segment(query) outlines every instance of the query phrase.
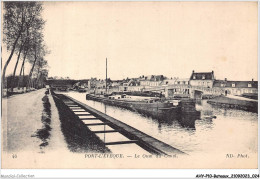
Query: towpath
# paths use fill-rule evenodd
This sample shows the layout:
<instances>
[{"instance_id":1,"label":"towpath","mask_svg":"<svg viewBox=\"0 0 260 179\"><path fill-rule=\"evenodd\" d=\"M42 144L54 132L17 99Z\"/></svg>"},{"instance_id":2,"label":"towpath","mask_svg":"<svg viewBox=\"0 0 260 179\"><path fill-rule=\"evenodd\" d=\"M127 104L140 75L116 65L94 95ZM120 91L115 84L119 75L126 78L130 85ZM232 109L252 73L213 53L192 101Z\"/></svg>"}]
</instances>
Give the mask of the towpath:
<instances>
[{"instance_id":1,"label":"towpath","mask_svg":"<svg viewBox=\"0 0 260 179\"><path fill-rule=\"evenodd\" d=\"M65 141L60 128L60 124L58 112L52 97L53 96L49 95L45 96L46 89L39 89L41 90L33 91L28 93L11 96L11 97L2 99L2 140L3 152L12 153L21 152L44 153L55 148L61 150L67 150L67 145Z\"/></svg>"}]
</instances>

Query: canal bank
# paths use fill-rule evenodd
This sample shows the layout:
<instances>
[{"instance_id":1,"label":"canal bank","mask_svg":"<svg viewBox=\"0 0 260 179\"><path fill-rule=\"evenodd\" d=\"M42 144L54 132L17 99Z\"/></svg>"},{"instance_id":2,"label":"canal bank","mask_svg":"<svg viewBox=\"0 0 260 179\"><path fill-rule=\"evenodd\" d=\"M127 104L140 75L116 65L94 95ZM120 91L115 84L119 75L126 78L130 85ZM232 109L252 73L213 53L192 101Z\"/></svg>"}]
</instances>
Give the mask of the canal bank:
<instances>
[{"instance_id":1,"label":"canal bank","mask_svg":"<svg viewBox=\"0 0 260 179\"><path fill-rule=\"evenodd\" d=\"M59 118L61 122L61 131L62 131L66 141L68 145L69 150L73 152L82 153L80 152L89 153L109 153L111 152L97 136L96 136L87 128L82 123L73 112L73 111L62 101L67 99L65 96L61 95L56 95L56 94L52 92L52 95L59 113Z\"/></svg>"},{"instance_id":2,"label":"canal bank","mask_svg":"<svg viewBox=\"0 0 260 179\"><path fill-rule=\"evenodd\" d=\"M100 145L97 134L104 134L103 143L104 147L110 148L111 145L116 145L119 149L125 145L131 144L135 144L139 146L148 152L152 154L160 155L181 154L185 154L185 153L173 147L150 136L126 124L121 122L116 119L109 116L74 99L70 97L60 94L55 94L53 91L52 93L55 99L60 106L58 109L60 108L63 110L62 114L68 116L67 120L71 120L74 125L78 126L76 130L81 131L89 131L89 133L84 135L86 139L91 139L96 145ZM116 137L109 142L105 139L107 134L111 133L120 136L125 139L118 140ZM103 126L105 127L101 130L96 131L95 127ZM73 126L67 125L71 128ZM128 153L130 153L131 147ZM137 152L138 151L132 151Z\"/></svg>"},{"instance_id":3,"label":"canal bank","mask_svg":"<svg viewBox=\"0 0 260 179\"><path fill-rule=\"evenodd\" d=\"M256 100L243 98L241 97L233 97L219 96L212 99L209 99L208 102L210 104L215 105L219 107L235 109L239 109L247 111L256 112L258 111L258 101Z\"/></svg>"}]
</instances>

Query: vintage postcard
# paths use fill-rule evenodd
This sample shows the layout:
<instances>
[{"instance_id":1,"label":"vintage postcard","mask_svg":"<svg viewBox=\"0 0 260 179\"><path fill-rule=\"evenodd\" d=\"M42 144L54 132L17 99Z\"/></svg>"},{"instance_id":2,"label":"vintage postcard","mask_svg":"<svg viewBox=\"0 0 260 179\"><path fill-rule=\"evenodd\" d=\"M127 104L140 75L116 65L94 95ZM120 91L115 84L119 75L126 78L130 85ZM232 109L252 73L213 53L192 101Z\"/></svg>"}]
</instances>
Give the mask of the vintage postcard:
<instances>
[{"instance_id":1,"label":"vintage postcard","mask_svg":"<svg viewBox=\"0 0 260 179\"><path fill-rule=\"evenodd\" d=\"M86 2L2 1L2 71L1 162L2 169L206 169L258 169L258 19L258 2Z\"/></svg>"}]
</instances>

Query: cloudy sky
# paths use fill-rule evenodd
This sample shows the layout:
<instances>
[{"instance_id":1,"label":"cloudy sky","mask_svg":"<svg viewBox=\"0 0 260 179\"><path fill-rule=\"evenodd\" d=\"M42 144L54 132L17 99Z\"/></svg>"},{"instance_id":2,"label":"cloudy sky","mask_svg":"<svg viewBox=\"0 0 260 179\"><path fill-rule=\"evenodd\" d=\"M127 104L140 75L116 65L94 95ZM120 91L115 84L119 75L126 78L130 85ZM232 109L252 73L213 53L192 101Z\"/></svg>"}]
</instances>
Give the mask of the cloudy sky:
<instances>
[{"instance_id":1,"label":"cloudy sky","mask_svg":"<svg viewBox=\"0 0 260 179\"><path fill-rule=\"evenodd\" d=\"M52 53L46 57L50 67L50 76L67 76L77 79L94 77L105 78L105 59L108 58L108 76L114 79L120 79L128 77L137 77L141 75L161 74L171 77L189 77L192 71L205 72L214 70L218 79L245 80L257 79L257 2L44 2L44 12L43 16L46 21L45 32L45 41Z\"/></svg>"}]
</instances>

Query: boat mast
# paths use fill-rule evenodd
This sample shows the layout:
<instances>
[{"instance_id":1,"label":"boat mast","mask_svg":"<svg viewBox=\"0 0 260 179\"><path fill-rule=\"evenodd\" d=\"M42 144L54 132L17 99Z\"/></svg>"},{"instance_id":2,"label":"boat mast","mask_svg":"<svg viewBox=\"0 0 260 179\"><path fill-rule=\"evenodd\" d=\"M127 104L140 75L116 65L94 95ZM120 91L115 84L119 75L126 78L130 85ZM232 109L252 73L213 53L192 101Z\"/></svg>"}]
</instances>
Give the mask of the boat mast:
<instances>
[{"instance_id":1,"label":"boat mast","mask_svg":"<svg viewBox=\"0 0 260 179\"><path fill-rule=\"evenodd\" d=\"M106 95L107 93L107 57L106 59Z\"/></svg>"}]
</instances>

